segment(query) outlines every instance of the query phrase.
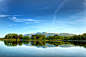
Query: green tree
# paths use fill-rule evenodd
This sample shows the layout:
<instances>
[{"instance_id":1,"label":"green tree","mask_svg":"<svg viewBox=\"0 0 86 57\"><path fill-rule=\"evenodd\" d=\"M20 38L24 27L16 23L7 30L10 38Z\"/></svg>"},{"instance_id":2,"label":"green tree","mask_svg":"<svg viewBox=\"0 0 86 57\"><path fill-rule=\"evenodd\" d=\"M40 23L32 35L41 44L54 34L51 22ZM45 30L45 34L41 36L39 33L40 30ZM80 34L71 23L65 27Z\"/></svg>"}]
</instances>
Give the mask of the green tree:
<instances>
[{"instance_id":1,"label":"green tree","mask_svg":"<svg viewBox=\"0 0 86 57\"><path fill-rule=\"evenodd\" d=\"M85 41L86 39L86 33L82 34L85 36Z\"/></svg>"},{"instance_id":2,"label":"green tree","mask_svg":"<svg viewBox=\"0 0 86 57\"><path fill-rule=\"evenodd\" d=\"M19 39L23 39L23 35L21 34L17 37L19 37Z\"/></svg>"},{"instance_id":3,"label":"green tree","mask_svg":"<svg viewBox=\"0 0 86 57\"><path fill-rule=\"evenodd\" d=\"M26 40L30 40L30 37L28 36L24 36L23 39Z\"/></svg>"},{"instance_id":4,"label":"green tree","mask_svg":"<svg viewBox=\"0 0 86 57\"><path fill-rule=\"evenodd\" d=\"M10 38L10 35L8 34L3 38L8 39Z\"/></svg>"}]
</instances>

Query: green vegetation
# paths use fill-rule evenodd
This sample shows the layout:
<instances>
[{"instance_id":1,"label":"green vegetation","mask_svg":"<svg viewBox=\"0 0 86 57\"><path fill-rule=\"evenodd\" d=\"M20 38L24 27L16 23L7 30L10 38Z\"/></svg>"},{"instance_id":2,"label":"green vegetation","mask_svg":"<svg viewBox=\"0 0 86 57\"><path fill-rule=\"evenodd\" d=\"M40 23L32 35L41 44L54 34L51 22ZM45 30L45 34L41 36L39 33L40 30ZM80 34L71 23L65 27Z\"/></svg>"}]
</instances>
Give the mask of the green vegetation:
<instances>
[{"instance_id":1,"label":"green vegetation","mask_svg":"<svg viewBox=\"0 0 86 57\"><path fill-rule=\"evenodd\" d=\"M58 35L50 36L46 37L45 35L37 35L39 34L35 35L30 36L32 37L26 36L21 35L23 34L17 35L19 34L8 34L2 39L1 37L0 40L4 40L4 44L7 46L18 46L16 45L22 46L22 44L27 44L31 43L31 45L40 46L45 46L46 44L46 43L57 46L65 44L71 44L75 46L82 46L86 48L86 41L82 41L85 40L86 40L86 33L85 33L81 35L76 35L68 37L68 36L63 37ZM28 41L29 40L31 41ZM60 40L61 40L61 41L60 42ZM79 41L78 42L78 40L79 40Z\"/></svg>"},{"instance_id":2,"label":"green vegetation","mask_svg":"<svg viewBox=\"0 0 86 57\"><path fill-rule=\"evenodd\" d=\"M66 36L64 37L56 35L54 36L50 36L46 39L51 40L86 40L86 33L85 33L81 35L76 35L68 37Z\"/></svg>"},{"instance_id":3,"label":"green vegetation","mask_svg":"<svg viewBox=\"0 0 86 57\"><path fill-rule=\"evenodd\" d=\"M64 38L64 37L56 35L54 36L50 36L45 39L49 40L63 40Z\"/></svg>"},{"instance_id":4,"label":"green vegetation","mask_svg":"<svg viewBox=\"0 0 86 57\"><path fill-rule=\"evenodd\" d=\"M44 35L40 35L36 34L38 35L32 35L31 39L34 40L45 40L46 38L46 36Z\"/></svg>"},{"instance_id":5,"label":"green vegetation","mask_svg":"<svg viewBox=\"0 0 86 57\"><path fill-rule=\"evenodd\" d=\"M64 45L69 44L76 46L78 46L86 48L86 42L84 41L85 42L81 41L4 41L4 44L7 46L18 46L16 45L22 46L24 44L29 44L30 42L30 45L37 46L46 46L46 44L51 44L48 46L52 45L57 46L66 44Z\"/></svg>"},{"instance_id":6,"label":"green vegetation","mask_svg":"<svg viewBox=\"0 0 86 57\"><path fill-rule=\"evenodd\" d=\"M15 39L18 40L22 39L25 40L29 40L31 38L28 36L23 36L21 33L20 35L16 34L7 34L4 38L4 40L14 39L15 41Z\"/></svg>"},{"instance_id":7,"label":"green vegetation","mask_svg":"<svg viewBox=\"0 0 86 57\"><path fill-rule=\"evenodd\" d=\"M81 35L76 35L69 37L64 37L64 40L86 40L86 33L85 33Z\"/></svg>"},{"instance_id":8,"label":"green vegetation","mask_svg":"<svg viewBox=\"0 0 86 57\"><path fill-rule=\"evenodd\" d=\"M44 41L31 41L31 44L37 46L45 46L46 44L46 42Z\"/></svg>"},{"instance_id":9,"label":"green vegetation","mask_svg":"<svg viewBox=\"0 0 86 57\"><path fill-rule=\"evenodd\" d=\"M68 37L68 36L63 37L58 35L50 36L46 37L45 35L37 35L39 34L35 35L30 36L32 37L26 36L21 35L23 34L17 35L19 34L7 34L4 38L3 40L8 40L12 41L10 40L14 41L18 40L16 41L21 40L42 40L40 41L44 40L42 41L53 40L86 40L86 33L85 33L81 35L76 35Z\"/></svg>"}]
</instances>

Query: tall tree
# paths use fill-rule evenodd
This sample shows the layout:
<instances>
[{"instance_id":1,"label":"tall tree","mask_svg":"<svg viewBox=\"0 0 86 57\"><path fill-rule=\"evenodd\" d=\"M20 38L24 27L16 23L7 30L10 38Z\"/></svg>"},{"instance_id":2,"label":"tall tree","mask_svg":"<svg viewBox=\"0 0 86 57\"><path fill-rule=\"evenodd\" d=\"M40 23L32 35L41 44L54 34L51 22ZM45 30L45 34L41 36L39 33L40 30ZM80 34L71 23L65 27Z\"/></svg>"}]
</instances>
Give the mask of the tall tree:
<instances>
[{"instance_id":1,"label":"tall tree","mask_svg":"<svg viewBox=\"0 0 86 57\"><path fill-rule=\"evenodd\" d=\"M19 36L19 39L23 39L23 35L21 33Z\"/></svg>"}]
</instances>

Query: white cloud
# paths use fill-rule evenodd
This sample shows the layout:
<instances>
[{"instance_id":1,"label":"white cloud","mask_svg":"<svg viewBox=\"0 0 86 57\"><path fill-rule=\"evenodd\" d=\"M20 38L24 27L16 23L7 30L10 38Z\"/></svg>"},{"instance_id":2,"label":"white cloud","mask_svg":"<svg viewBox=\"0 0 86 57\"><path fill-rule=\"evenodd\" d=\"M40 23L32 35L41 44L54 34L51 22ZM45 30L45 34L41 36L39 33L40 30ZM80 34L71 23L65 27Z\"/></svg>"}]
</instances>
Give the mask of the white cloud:
<instances>
[{"instance_id":1,"label":"white cloud","mask_svg":"<svg viewBox=\"0 0 86 57\"><path fill-rule=\"evenodd\" d=\"M36 23L41 23L39 22L33 22Z\"/></svg>"},{"instance_id":2,"label":"white cloud","mask_svg":"<svg viewBox=\"0 0 86 57\"><path fill-rule=\"evenodd\" d=\"M29 23L24 23L27 24L32 24L32 22L27 22Z\"/></svg>"},{"instance_id":3,"label":"white cloud","mask_svg":"<svg viewBox=\"0 0 86 57\"><path fill-rule=\"evenodd\" d=\"M10 18L12 17L8 17L11 19L15 22L20 22L31 21L36 21L38 20L28 19L18 19L15 17Z\"/></svg>"},{"instance_id":4,"label":"white cloud","mask_svg":"<svg viewBox=\"0 0 86 57\"><path fill-rule=\"evenodd\" d=\"M11 24L13 25L8 25L11 26L17 26L19 24Z\"/></svg>"},{"instance_id":5,"label":"white cloud","mask_svg":"<svg viewBox=\"0 0 86 57\"><path fill-rule=\"evenodd\" d=\"M84 4L78 7L84 7L85 9L86 5L86 0L82 3Z\"/></svg>"},{"instance_id":6,"label":"white cloud","mask_svg":"<svg viewBox=\"0 0 86 57\"><path fill-rule=\"evenodd\" d=\"M84 6L86 6L86 0L85 1L84 3L83 1Z\"/></svg>"},{"instance_id":7,"label":"white cloud","mask_svg":"<svg viewBox=\"0 0 86 57\"><path fill-rule=\"evenodd\" d=\"M7 17L11 15L9 15L0 15L0 17Z\"/></svg>"},{"instance_id":8,"label":"white cloud","mask_svg":"<svg viewBox=\"0 0 86 57\"><path fill-rule=\"evenodd\" d=\"M13 25L8 25L11 26Z\"/></svg>"},{"instance_id":9,"label":"white cloud","mask_svg":"<svg viewBox=\"0 0 86 57\"><path fill-rule=\"evenodd\" d=\"M7 17L10 19L14 21L15 22L26 22L26 25L27 24L31 24L32 23L27 23L28 21L29 22L40 23L40 22L45 20L40 20L28 19L19 19L15 17Z\"/></svg>"},{"instance_id":10,"label":"white cloud","mask_svg":"<svg viewBox=\"0 0 86 57\"><path fill-rule=\"evenodd\" d=\"M63 9L63 7L67 1L71 1L69 0L64 0L57 8L55 11L53 15L54 15L53 23L53 25L56 19L56 12L57 14L62 7Z\"/></svg>"},{"instance_id":11,"label":"white cloud","mask_svg":"<svg viewBox=\"0 0 86 57\"><path fill-rule=\"evenodd\" d=\"M86 2L82 3L86 6Z\"/></svg>"},{"instance_id":12,"label":"white cloud","mask_svg":"<svg viewBox=\"0 0 86 57\"><path fill-rule=\"evenodd\" d=\"M66 18L58 20L55 21L61 25L70 25L70 24L75 26L76 24L78 28L79 24L80 25L84 26L86 24L86 20L85 11L82 11L82 12L75 14L77 15L70 16Z\"/></svg>"},{"instance_id":13,"label":"white cloud","mask_svg":"<svg viewBox=\"0 0 86 57\"><path fill-rule=\"evenodd\" d=\"M52 8L50 7L45 7L43 8L38 9L40 10L44 10Z\"/></svg>"},{"instance_id":14,"label":"white cloud","mask_svg":"<svg viewBox=\"0 0 86 57\"><path fill-rule=\"evenodd\" d=\"M66 22L68 24L77 25L84 24L82 25L86 24L86 21L83 19L81 20L70 21Z\"/></svg>"},{"instance_id":15,"label":"white cloud","mask_svg":"<svg viewBox=\"0 0 86 57\"><path fill-rule=\"evenodd\" d=\"M28 24L30 23L25 23Z\"/></svg>"},{"instance_id":16,"label":"white cloud","mask_svg":"<svg viewBox=\"0 0 86 57\"><path fill-rule=\"evenodd\" d=\"M0 17L4 17L16 16L23 16L21 15L0 15ZM16 17L14 17L14 18L15 18Z\"/></svg>"},{"instance_id":17,"label":"white cloud","mask_svg":"<svg viewBox=\"0 0 86 57\"><path fill-rule=\"evenodd\" d=\"M7 0L0 0L0 11L3 12L7 12L9 8L8 5Z\"/></svg>"}]
</instances>

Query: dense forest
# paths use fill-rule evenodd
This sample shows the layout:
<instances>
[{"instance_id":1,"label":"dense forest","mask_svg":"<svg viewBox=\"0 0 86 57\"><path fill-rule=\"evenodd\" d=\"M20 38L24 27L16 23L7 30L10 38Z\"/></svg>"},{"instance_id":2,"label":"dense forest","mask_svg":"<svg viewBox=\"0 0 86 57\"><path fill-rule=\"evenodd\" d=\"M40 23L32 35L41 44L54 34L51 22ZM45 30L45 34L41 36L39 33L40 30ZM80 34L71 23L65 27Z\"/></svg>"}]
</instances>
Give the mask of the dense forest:
<instances>
[{"instance_id":1,"label":"dense forest","mask_svg":"<svg viewBox=\"0 0 86 57\"><path fill-rule=\"evenodd\" d=\"M2 39L16 39L29 40L86 40L86 33L85 33L81 35L76 35L68 37L69 36L65 36L65 37L57 35L51 36L46 37L45 35L37 35L39 34L35 35L30 36L32 37L27 36L23 36L22 34L17 35L19 34L10 34L4 35L6 36Z\"/></svg>"}]
</instances>

